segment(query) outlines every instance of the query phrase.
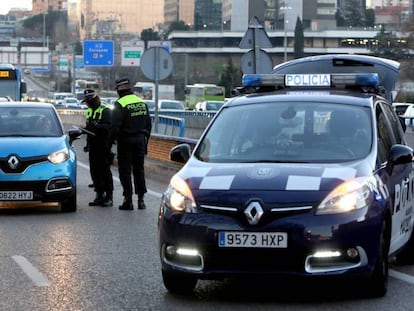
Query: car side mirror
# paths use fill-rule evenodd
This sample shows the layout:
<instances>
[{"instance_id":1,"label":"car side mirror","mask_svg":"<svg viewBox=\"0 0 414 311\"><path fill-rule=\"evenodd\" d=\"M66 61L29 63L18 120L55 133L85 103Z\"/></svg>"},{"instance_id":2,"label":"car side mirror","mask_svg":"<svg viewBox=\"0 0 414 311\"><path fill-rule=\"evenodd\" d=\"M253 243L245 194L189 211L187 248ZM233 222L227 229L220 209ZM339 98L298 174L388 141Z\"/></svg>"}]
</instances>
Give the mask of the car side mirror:
<instances>
[{"instance_id":1,"label":"car side mirror","mask_svg":"<svg viewBox=\"0 0 414 311\"><path fill-rule=\"evenodd\" d=\"M183 163L187 162L190 157L191 157L191 153L192 153L190 145L186 143L182 143L184 144L180 144L172 148L170 152L170 160L177 162Z\"/></svg>"},{"instance_id":2,"label":"car side mirror","mask_svg":"<svg viewBox=\"0 0 414 311\"><path fill-rule=\"evenodd\" d=\"M74 141L80 138L80 137L83 133L84 132L80 129L71 129L68 131L69 139L69 143L72 147L73 140Z\"/></svg>"},{"instance_id":3,"label":"car side mirror","mask_svg":"<svg viewBox=\"0 0 414 311\"><path fill-rule=\"evenodd\" d=\"M395 165L405 164L412 163L414 154L412 148L408 146L399 144L394 144L391 148L388 158L386 169L387 172L390 176L392 172Z\"/></svg>"}]
</instances>

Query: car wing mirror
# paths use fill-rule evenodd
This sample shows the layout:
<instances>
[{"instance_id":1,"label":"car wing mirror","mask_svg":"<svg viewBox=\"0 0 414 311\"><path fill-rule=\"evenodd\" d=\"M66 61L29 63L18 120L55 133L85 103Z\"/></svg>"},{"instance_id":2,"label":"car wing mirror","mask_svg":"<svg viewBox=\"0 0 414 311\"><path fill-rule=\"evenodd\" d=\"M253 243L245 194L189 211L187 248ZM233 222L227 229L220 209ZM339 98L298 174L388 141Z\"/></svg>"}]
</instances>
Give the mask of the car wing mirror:
<instances>
[{"instance_id":1,"label":"car wing mirror","mask_svg":"<svg viewBox=\"0 0 414 311\"><path fill-rule=\"evenodd\" d=\"M190 145L186 143L182 143L184 144L180 144L172 148L170 152L170 160L177 162L183 163L187 162L190 157L191 157L191 153L192 153Z\"/></svg>"},{"instance_id":2,"label":"car wing mirror","mask_svg":"<svg viewBox=\"0 0 414 311\"><path fill-rule=\"evenodd\" d=\"M414 154L412 148L408 146L399 144L394 144L391 148L388 158L386 169L387 172L390 176L392 172L395 165L405 164L412 163Z\"/></svg>"},{"instance_id":3,"label":"car wing mirror","mask_svg":"<svg viewBox=\"0 0 414 311\"><path fill-rule=\"evenodd\" d=\"M76 129L71 129L68 131L69 139L69 143L72 147L73 140L74 141L80 138L80 137L83 133L84 132L80 129L78 128Z\"/></svg>"}]
</instances>

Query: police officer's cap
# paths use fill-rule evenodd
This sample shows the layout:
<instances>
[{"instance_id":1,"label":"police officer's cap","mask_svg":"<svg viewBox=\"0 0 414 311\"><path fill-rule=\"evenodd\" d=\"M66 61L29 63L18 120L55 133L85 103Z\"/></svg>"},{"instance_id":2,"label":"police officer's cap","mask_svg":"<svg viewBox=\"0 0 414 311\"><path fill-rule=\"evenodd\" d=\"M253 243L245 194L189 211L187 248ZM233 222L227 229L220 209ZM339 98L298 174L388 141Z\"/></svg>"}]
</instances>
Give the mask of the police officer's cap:
<instances>
[{"instance_id":1,"label":"police officer's cap","mask_svg":"<svg viewBox=\"0 0 414 311\"><path fill-rule=\"evenodd\" d=\"M84 98L87 99L91 99L96 97L96 94L95 90L91 89L85 89L84 92Z\"/></svg>"},{"instance_id":2,"label":"police officer's cap","mask_svg":"<svg viewBox=\"0 0 414 311\"><path fill-rule=\"evenodd\" d=\"M130 80L127 78L120 78L115 81L116 85L115 89L118 90L122 90L129 89L131 88L130 84Z\"/></svg>"}]
</instances>

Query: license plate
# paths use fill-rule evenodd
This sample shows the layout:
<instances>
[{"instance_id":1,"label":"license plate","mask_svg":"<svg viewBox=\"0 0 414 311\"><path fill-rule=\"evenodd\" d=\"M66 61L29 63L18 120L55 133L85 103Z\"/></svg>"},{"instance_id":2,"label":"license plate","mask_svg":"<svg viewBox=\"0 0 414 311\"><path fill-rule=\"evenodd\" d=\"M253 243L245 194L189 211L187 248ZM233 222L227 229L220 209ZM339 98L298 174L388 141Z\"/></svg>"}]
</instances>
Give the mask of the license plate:
<instances>
[{"instance_id":1,"label":"license plate","mask_svg":"<svg viewBox=\"0 0 414 311\"><path fill-rule=\"evenodd\" d=\"M219 239L218 241L219 247L233 247L256 248L287 248L287 233L281 232L219 232Z\"/></svg>"},{"instance_id":2,"label":"license plate","mask_svg":"<svg viewBox=\"0 0 414 311\"><path fill-rule=\"evenodd\" d=\"M22 201L33 200L33 191L0 191L0 201Z\"/></svg>"}]
</instances>

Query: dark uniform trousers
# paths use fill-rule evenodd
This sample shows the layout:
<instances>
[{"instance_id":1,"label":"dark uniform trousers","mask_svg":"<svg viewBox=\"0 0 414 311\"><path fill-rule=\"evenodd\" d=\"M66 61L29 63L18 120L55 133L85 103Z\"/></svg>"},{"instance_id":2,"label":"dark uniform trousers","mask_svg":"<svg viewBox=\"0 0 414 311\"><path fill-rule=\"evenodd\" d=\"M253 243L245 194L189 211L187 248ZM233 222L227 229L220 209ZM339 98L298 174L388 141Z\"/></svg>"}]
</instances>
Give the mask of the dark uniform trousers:
<instances>
[{"instance_id":1,"label":"dark uniform trousers","mask_svg":"<svg viewBox=\"0 0 414 311\"><path fill-rule=\"evenodd\" d=\"M143 198L144 195L147 191L145 179L144 160L145 156L143 152L141 151L142 147L142 143L136 141L128 142L120 140L117 145L118 160L118 164L119 176L121 184L123 188L123 196L128 198L132 197L133 192L131 176L131 166L133 171L133 180L135 192L139 198Z\"/></svg>"},{"instance_id":2,"label":"dark uniform trousers","mask_svg":"<svg viewBox=\"0 0 414 311\"><path fill-rule=\"evenodd\" d=\"M95 190L98 194L102 194L106 193L108 195L112 198L113 188L113 180L112 173L110 167L110 161L109 156L105 154L106 150L102 149L102 146L97 147L91 146L89 150L89 160L90 172L92 179L93 183L95 186Z\"/></svg>"}]
</instances>

